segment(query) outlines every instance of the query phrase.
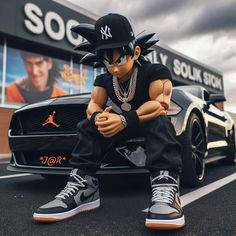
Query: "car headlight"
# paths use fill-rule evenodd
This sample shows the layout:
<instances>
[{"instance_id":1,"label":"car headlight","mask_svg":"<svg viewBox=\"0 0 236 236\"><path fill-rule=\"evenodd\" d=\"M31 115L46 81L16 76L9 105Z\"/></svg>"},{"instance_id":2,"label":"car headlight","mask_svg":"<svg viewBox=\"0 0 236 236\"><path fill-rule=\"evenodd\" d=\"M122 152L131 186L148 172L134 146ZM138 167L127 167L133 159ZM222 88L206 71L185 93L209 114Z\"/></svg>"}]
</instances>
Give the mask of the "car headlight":
<instances>
[{"instance_id":1,"label":"car headlight","mask_svg":"<svg viewBox=\"0 0 236 236\"><path fill-rule=\"evenodd\" d=\"M170 105L167 111L167 115L174 116L172 115L177 115L182 109L182 108L172 101L171 100Z\"/></svg>"}]
</instances>

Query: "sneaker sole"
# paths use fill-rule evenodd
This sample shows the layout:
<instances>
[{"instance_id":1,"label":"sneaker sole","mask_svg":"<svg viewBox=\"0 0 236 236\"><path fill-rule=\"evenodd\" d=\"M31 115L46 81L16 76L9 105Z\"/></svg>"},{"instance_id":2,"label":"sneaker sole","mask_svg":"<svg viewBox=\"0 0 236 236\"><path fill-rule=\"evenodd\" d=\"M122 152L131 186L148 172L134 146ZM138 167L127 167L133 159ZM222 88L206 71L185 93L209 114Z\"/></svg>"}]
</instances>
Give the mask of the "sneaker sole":
<instances>
[{"instance_id":1,"label":"sneaker sole","mask_svg":"<svg viewBox=\"0 0 236 236\"><path fill-rule=\"evenodd\" d=\"M33 216L33 220L37 222L55 222L64 220L69 218L79 213L96 209L100 206L100 199L96 199L98 200L81 205L76 208L66 212L60 213L48 214L44 214L34 213Z\"/></svg>"},{"instance_id":2,"label":"sneaker sole","mask_svg":"<svg viewBox=\"0 0 236 236\"><path fill-rule=\"evenodd\" d=\"M145 226L146 227L150 229L155 229L168 230L172 230L181 228L185 226L185 219L183 215L181 218L169 220L162 220L150 219L146 219Z\"/></svg>"}]
</instances>

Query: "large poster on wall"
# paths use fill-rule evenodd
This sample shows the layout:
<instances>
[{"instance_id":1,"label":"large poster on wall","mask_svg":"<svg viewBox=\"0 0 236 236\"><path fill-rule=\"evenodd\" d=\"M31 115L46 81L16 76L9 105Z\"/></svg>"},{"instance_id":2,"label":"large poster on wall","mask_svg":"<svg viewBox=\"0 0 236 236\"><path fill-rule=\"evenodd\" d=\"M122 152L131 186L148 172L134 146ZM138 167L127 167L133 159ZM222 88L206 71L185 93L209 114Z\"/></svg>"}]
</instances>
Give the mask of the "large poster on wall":
<instances>
[{"instance_id":1,"label":"large poster on wall","mask_svg":"<svg viewBox=\"0 0 236 236\"><path fill-rule=\"evenodd\" d=\"M57 59L47 56L19 50L12 48L8 48L7 53L6 82L6 103L32 103L44 100L53 97L84 92L87 91L91 91L91 86L93 83L93 70L89 68L86 68L81 72L79 65L74 65L68 61Z\"/></svg>"},{"instance_id":2,"label":"large poster on wall","mask_svg":"<svg viewBox=\"0 0 236 236\"><path fill-rule=\"evenodd\" d=\"M94 79L94 72L93 68L88 66L76 64L77 63L73 63L73 65L65 64L63 66L63 70L60 71L60 78L61 86L67 90L71 94L76 94L80 93L89 92L92 90Z\"/></svg>"},{"instance_id":3,"label":"large poster on wall","mask_svg":"<svg viewBox=\"0 0 236 236\"><path fill-rule=\"evenodd\" d=\"M57 78L59 77L59 70L57 65L54 59L50 57L29 52L19 50L11 48L8 48L7 52L6 75L6 101L14 103L32 103L44 100L52 97L66 95L68 92L61 88L57 82Z\"/></svg>"}]
</instances>

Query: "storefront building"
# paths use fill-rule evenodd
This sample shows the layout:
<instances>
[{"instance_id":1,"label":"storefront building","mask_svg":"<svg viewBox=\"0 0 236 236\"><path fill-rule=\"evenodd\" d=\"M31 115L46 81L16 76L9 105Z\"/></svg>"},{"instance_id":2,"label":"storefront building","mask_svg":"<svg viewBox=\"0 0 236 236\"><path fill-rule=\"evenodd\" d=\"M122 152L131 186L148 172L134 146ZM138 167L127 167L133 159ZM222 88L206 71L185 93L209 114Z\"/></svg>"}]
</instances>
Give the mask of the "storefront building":
<instances>
[{"instance_id":1,"label":"storefront building","mask_svg":"<svg viewBox=\"0 0 236 236\"><path fill-rule=\"evenodd\" d=\"M85 40L81 37L73 34L70 30L70 28L81 23L88 23L92 24L97 20L98 16L84 9L62 0L49 1L33 0L10 0L6 1L0 1L0 154L9 153L7 134L10 120L14 110L26 104L37 101L39 99L50 97L52 93L51 91L42 93L40 97L36 96L35 88L32 88L32 94L25 96L16 96L17 90L22 86L27 86L27 81L39 65L26 60L25 56L29 52L45 61L48 69L47 78L53 86L52 90L56 87L65 94L76 94L91 91L94 79L98 75L104 71L101 69L94 69L90 66L78 64L79 59L83 56L79 52L75 52L72 48ZM204 86L211 93L224 93L223 82L223 75L218 71L183 55L165 46L159 44L154 46L154 50L148 57L153 62L160 62L168 67L171 71L173 78L174 86L190 84L189 85L195 84ZM13 87L12 91L9 89Z\"/></svg>"}]
</instances>

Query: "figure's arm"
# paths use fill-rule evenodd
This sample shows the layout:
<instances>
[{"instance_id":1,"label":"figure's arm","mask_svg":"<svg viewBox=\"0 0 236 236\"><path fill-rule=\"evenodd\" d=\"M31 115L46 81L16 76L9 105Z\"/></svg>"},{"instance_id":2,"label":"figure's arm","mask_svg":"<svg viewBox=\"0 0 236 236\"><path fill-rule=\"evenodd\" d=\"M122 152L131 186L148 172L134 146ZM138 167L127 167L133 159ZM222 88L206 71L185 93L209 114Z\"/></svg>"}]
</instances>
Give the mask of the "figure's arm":
<instances>
[{"instance_id":1,"label":"figure's arm","mask_svg":"<svg viewBox=\"0 0 236 236\"><path fill-rule=\"evenodd\" d=\"M136 111L140 122L144 122L152 119L158 116L162 115L166 115L166 110L168 109L172 92L172 84L170 80L168 79L163 79L161 80L157 80L150 83L149 90L149 94L151 101L149 101L140 106Z\"/></svg>"},{"instance_id":2,"label":"figure's arm","mask_svg":"<svg viewBox=\"0 0 236 236\"><path fill-rule=\"evenodd\" d=\"M88 105L87 110L87 117L89 120L94 112L103 112L103 105L105 105L107 100L107 93L105 89L105 88L96 86L98 87L94 87L94 88L91 94L91 99Z\"/></svg>"}]
</instances>

